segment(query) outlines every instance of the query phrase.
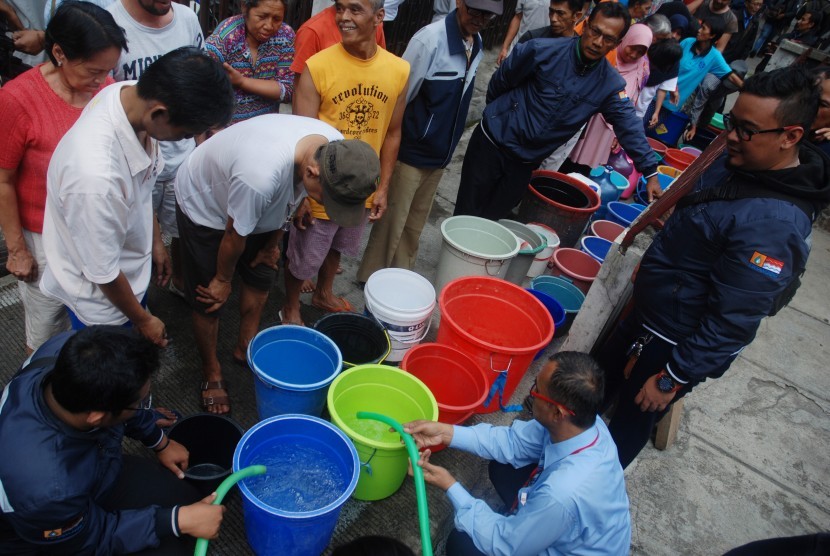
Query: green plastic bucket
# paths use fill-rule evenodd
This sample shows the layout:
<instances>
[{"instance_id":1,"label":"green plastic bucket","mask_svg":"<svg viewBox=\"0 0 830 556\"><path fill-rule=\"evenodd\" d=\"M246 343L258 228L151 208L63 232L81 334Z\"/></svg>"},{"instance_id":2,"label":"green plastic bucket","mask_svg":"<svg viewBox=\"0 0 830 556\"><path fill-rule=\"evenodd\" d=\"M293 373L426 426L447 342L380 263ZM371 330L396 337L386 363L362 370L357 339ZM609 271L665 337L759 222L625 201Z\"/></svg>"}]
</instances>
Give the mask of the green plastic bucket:
<instances>
[{"instance_id":1,"label":"green plastic bucket","mask_svg":"<svg viewBox=\"0 0 830 556\"><path fill-rule=\"evenodd\" d=\"M327 403L332 422L352 440L357 450L361 466L359 481L353 495L356 499L369 501L382 499L392 495L400 488L407 474L408 458L405 446L396 432L389 432L389 426L377 421L356 418L358 411L375 412L389 417L402 424L417 419L438 420L438 408L435 398L426 385L411 374L385 365L368 364L357 366L343 372L332 382L327 395Z\"/></svg>"}]
</instances>

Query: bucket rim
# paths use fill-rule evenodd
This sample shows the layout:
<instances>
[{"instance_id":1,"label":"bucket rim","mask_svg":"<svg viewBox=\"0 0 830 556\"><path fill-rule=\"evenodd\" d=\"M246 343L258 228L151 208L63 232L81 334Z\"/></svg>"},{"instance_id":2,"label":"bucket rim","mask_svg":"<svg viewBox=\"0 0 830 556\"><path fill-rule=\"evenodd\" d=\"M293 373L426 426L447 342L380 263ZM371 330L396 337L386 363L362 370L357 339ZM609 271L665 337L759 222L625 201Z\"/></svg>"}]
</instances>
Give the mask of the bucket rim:
<instances>
[{"instance_id":1,"label":"bucket rim","mask_svg":"<svg viewBox=\"0 0 830 556\"><path fill-rule=\"evenodd\" d=\"M554 229L547 225L543 223L537 222L530 222L525 225L529 226L533 226L541 228L545 231L548 232L554 236L556 240L556 244L552 244L549 240L547 246L554 249L554 250L558 248L561 243L561 239L558 234ZM546 237L546 241L550 238Z\"/></svg>"},{"instance_id":2,"label":"bucket rim","mask_svg":"<svg viewBox=\"0 0 830 556\"><path fill-rule=\"evenodd\" d=\"M441 224L440 228L443 241L446 241L449 245L465 254L487 261L499 261L511 259L518 254L520 247L520 241L509 229L494 221L479 217L467 215L458 215L446 218ZM447 228L447 224L462 221L458 219L470 219L482 223L482 224L495 226L504 230L515 240L515 245L507 254L492 255L475 252L467 248L460 244L448 235Z\"/></svg>"},{"instance_id":3,"label":"bucket rim","mask_svg":"<svg viewBox=\"0 0 830 556\"><path fill-rule=\"evenodd\" d=\"M338 411L334 407L334 395L338 385L352 375L367 370L379 370L396 374L407 380L414 381L424 389L431 404L431 414L425 418L434 421L438 420L438 409L437 402L429 387L416 377L398 368L380 364L363 364L343 371L329 387L326 397L327 405L333 424L354 442L358 442L369 447L380 450L389 451L405 450L404 444L398 441L388 442L373 440L353 431L349 426L344 423Z\"/></svg>"},{"instance_id":4,"label":"bucket rim","mask_svg":"<svg viewBox=\"0 0 830 556\"><path fill-rule=\"evenodd\" d=\"M574 310L563 307L567 313L576 313L581 310L581 306L585 299L585 293L571 282L562 278L548 275L545 275L534 278L531 282L531 289L536 289L536 285L548 283L552 285L563 289L574 296L581 301L579 309Z\"/></svg>"},{"instance_id":5,"label":"bucket rim","mask_svg":"<svg viewBox=\"0 0 830 556\"><path fill-rule=\"evenodd\" d=\"M457 278L447 283L442 290L439 299L439 306L442 321L445 319L451 323L456 333L473 344L481 346L494 352L512 355L521 355L537 351L547 346L552 341L554 324L551 315L541 302L523 288L514 284L498 278L477 276L466 276ZM451 290L451 286L463 281L473 281L473 280L501 286L514 290L528 296L542 308L549 330L542 340L533 345L520 348L510 348L484 341L472 335L456 323L451 313L446 310L446 292Z\"/></svg>"},{"instance_id":6,"label":"bucket rim","mask_svg":"<svg viewBox=\"0 0 830 556\"><path fill-rule=\"evenodd\" d=\"M540 239L541 241L540 245L527 249L520 249L519 254L523 254L525 255L532 254L534 255L547 248L548 244L547 236L541 234L530 228L526 224L516 221L508 219L499 219L497 222L505 227L518 238L521 243L522 238L517 235L509 226L503 223L507 223L513 226L518 226L526 228Z\"/></svg>"},{"instance_id":7,"label":"bucket rim","mask_svg":"<svg viewBox=\"0 0 830 556\"><path fill-rule=\"evenodd\" d=\"M401 369L410 374L404 367L413 352L417 355L419 350L439 348L450 352L454 352L463 358L468 360L470 367L482 371L481 367L467 354L453 346L436 342L427 342L415 346L408 350L400 364ZM456 413L471 411L483 404L486 399L489 392L488 376L481 372L481 374L484 378L485 390L480 399L473 403L464 405L449 405L438 402L436 397L436 402L440 411L442 409Z\"/></svg>"},{"instance_id":8,"label":"bucket rim","mask_svg":"<svg viewBox=\"0 0 830 556\"><path fill-rule=\"evenodd\" d=\"M554 334L556 333L556 329L562 326L567 316L568 311L559 301L549 294L545 292L531 288L525 288L535 296L543 296L550 299L554 302L561 308L563 312L563 316L558 325L556 321L554 321Z\"/></svg>"},{"instance_id":9,"label":"bucket rim","mask_svg":"<svg viewBox=\"0 0 830 556\"><path fill-rule=\"evenodd\" d=\"M320 332L309 327L294 325L285 325L281 324L264 329L256 334L253 339L249 342L247 349L247 355L248 365L254 373L256 377L267 385L294 391L310 391L317 390L326 386L332 382L342 370L343 365L342 354L336 344L329 338ZM306 334L316 335L330 345L333 349L336 355L336 363L334 366L334 371L327 377L315 383L305 384L295 384L279 380L265 373L254 361L252 349L254 345L256 338L267 332L277 331L277 330L300 331Z\"/></svg>"},{"instance_id":10,"label":"bucket rim","mask_svg":"<svg viewBox=\"0 0 830 556\"><path fill-rule=\"evenodd\" d=\"M547 198L531 185L533 184L528 182L528 190L541 201L545 203L562 209L570 212L574 212L586 214L593 214L600 206L600 199L588 185L568 175L553 171L545 170L535 170L531 175L530 182L536 177L545 177L562 181L570 185L574 186L586 195L589 201L589 206L581 208L567 206Z\"/></svg>"},{"instance_id":11,"label":"bucket rim","mask_svg":"<svg viewBox=\"0 0 830 556\"><path fill-rule=\"evenodd\" d=\"M391 268L377 270L370 275L364 287L364 301L367 306L373 305L384 310L382 312L390 311L410 315L431 314L434 309L436 301L436 296L434 287L430 281L416 272L407 269ZM389 305L378 299L372 293L373 289L371 285L386 277L386 275L394 275L405 276L414 280L423 287L424 293L431 292L431 302L426 306L416 309L411 309L397 308ZM373 314L376 312L370 310Z\"/></svg>"},{"instance_id":12,"label":"bucket rim","mask_svg":"<svg viewBox=\"0 0 830 556\"><path fill-rule=\"evenodd\" d=\"M250 437L260 429L276 421L287 420L299 420L310 421L327 429L334 433L343 441L350 453L353 465L352 475L347 486L338 498L320 509L299 512L294 512L278 509L264 503L252 494L243 480L237 484L248 500L260 509L272 515L280 517L299 519L316 517L325 515L342 506L354 492L358 482L360 471L360 462L357 451L350 438L336 426L321 418L302 414L283 414L265 419L255 425L245 433L235 449L233 458L232 469L235 472L240 470L241 448Z\"/></svg>"},{"instance_id":13,"label":"bucket rim","mask_svg":"<svg viewBox=\"0 0 830 556\"><path fill-rule=\"evenodd\" d=\"M567 275L577 280L590 282L594 281L602 265L598 260L588 253L574 248L561 248L556 251L552 257L552 259L557 268ZM588 276L579 274L569 269L563 267L558 257L567 255L570 253L579 253L578 257L585 257L597 265L597 273L593 276Z\"/></svg>"},{"instance_id":14,"label":"bucket rim","mask_svg":"<svg viewBox=\"0 0 830 556\"><path fill-rule=\"evenodd\" d=\"M381 331L382 331L386 341L386 350L376 363L380 363L386 360L391 352L391 340L388 332L384 326L373 316L352 312L341 312L339 313L330 313L323 316L315 322L312 328L316 330L317 325L322 321L330 317L338 317L344 315L356 315L361 318L371 321L377 324ZM365 363L354 363L343 359L342 362L343 368L348 368L360 365Z\"/></svg>"}]
</instances>

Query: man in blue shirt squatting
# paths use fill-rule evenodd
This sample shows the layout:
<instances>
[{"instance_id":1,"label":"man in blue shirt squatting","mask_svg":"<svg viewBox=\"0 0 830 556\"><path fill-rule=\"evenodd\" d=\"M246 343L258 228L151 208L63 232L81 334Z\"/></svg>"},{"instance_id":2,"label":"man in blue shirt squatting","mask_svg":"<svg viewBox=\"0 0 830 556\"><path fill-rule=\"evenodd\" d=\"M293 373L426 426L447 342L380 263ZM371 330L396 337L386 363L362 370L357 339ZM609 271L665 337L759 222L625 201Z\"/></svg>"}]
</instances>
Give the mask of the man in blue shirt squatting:
<instances>
[{"instance_id":1,"label":"man in blue shirt squatting","mask_svg":"<svg viewBox=\"0 0 830 556\"><path fill-rule=\"evenodd\" d=\"M530 40L517 46L490 79L486 96L487 104L480 123L472 133L464 159L454 215L470 215L493 219L505 218L524 196L532 172L553 152L570 139L595 113L601 113L612 126L619 143L632 158L638 171L646 177L650 200L660 194L656 156L646 140L641 118L637 117L631 100L626 96L624 80L605 58L607 53L618 46L630 26L630 17L627 10L617 2L601 2L595 7L586 24L582 36Z\"/></svg>"},{"instance_id":2,"label":"man in blue shirt squatting","mask_svg":"<svg viewBox=\"0 0 830 556\"><path fill-rule=\"evenodd\" d=\"M183 479L190 455L185 447L170 438L156 424L152 409L151 376L159 367L159 349L149 340L142 337L134 329L101 325L56 335L39 348L3 390L0 399L0 469L0 554L31 555L106 555L150 552L155 555L193 554L194 537L215 538L218 534L225 507L213 504L215 493L202 500L198 490ZM159 462L137 456L123 456L121 444L125 435L141 442L155 453Z\"/></svg>"},{"instance_id":3,"label":"man in blue shirt squatting","mask_svg":"<svg viewBox=\"0 0 830 556\"><path fill-rule=\"evenodd\" d=\"M456 528L447 539L447 556L487 555L628 554L631 536L629 504L616 448L604 423L597 413L604 395L604 373L589 355L576 352L560 352L551 357L534 382L527 402L534 419L530 421L516 421L508 428L487 424L465 427L422 420L405 423L404 430L412 435L422 452L420 462L426 482L445 490L454 507ZM490 460L490 479L508 510L503 514L493 511L484 501L473 498L448 470L430 463L431 447L440 444L471 452Z\"/></svg>"}]
</instances>

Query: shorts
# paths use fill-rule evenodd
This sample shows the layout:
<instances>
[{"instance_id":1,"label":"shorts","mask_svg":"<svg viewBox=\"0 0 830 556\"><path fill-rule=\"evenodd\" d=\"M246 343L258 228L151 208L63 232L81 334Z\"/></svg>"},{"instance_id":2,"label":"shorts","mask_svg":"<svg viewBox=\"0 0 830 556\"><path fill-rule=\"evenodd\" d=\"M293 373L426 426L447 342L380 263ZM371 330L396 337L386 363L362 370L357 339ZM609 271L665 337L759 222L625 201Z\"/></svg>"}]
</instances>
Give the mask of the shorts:
<instances>
[{"instance_id":1,"label":"shorts","mask_svg":"<svg viewBox=\"0 0 830 556\"><path fill-rule=\"evenodd\" d=\"M211 306L195 300L197 285L207 286L216 274L217 260L220 245L225 232L194 224L181 210L176 204L176 214L180 233L185 298L193 310L202 313ZM256 257L260 249L264 247L273 232L247 235L245 248L236 265L235 271L246 285L260 291L270 291L276 280L277 271L261 263L252 269L249 265ZM222 309L209 314L218 317Z\"/></svg>"},{"instance_id":2,"label":"shorts","mask_svg":"<svg viewBox=\"0 0 830 556\"><path fill-rule=\"evenodd\" d=\"M42 235L23 229L23 235L27 248L37 263L38 279L33 282L18 281L18 290L24 310L24 321L27 347L34 350L40 347L46 340L59 333L69 330L69 321L65 312L63 302L42 293L38 286L40 278L44 274L46 267L46 260L42 245Z\"/></svg>"},{"instance_id":3,"label":"shorts","mask_svg":"<svg viewBox=\"0 0 830 556\"><path fill-rule=\"evenodd\" d=\"M316 219L314 224L309 226L304 231L293 227L289 234L287 255L288 261L288 269L295 278L302 280L312 279L319 271L329 251L334 250L352 257L358 256L362 235L366 227L368 212L368 208L360 225L353 227L341 227L332 221L323 219Z\"/></svg>"},{"instance_id":4,"label":"shorts","mask_svg":"<svg viewBox=\"0 0 830 556\"><path fill-rule=\"evenodd\" d=\"M175 178L164 182L157 181L154 187L152 195L153 210L158 220L162 233L172 238L178 238L179 234L176 217Z\"/></svg>"}]
</instances>

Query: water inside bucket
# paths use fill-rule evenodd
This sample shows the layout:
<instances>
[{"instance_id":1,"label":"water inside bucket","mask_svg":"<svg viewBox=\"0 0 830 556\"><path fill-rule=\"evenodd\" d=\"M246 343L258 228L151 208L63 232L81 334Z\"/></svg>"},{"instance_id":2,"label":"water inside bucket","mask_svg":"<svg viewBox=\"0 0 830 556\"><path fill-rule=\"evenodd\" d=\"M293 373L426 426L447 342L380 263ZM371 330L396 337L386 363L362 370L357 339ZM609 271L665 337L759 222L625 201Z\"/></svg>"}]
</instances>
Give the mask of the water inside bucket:
<instances>
[{"instance_id":1,"label":"water inside bucket","mask_svg":"<svg viewBox=\"0 0 830 556\"><path fill-rule=\"evenodd\" d=\"M211 463L203 463L191 466L185 472L185 477L192 479L199 479L203 480L208 479L218 478L229 473L229 470L219 465Z\"/></svg>"},{"instance_id":2,"label":"water inside bucket","mask_svg":"<svg viewBox=\"0 0 830 556\"><path fill-rule=\"evenodd\" d=\"M591 201L584 192L573 185L556 179L544 176L534 176L529 182L537 192L550 200L565 206L576 208L586 208L591 205Z\"/></svg>"},{"instance_id":3,"label":"water inside bucket","mask_svg":"<svg viewBox=\"0 0 830 556\"><path fill-rule=\"evenodd\" d=\"M273 442L262 447L249 460L251 465L266 465L267 473L263 475L246 479L245 484L252 494L263 503L273 508L289 512L308 512L323 508L334 502L342 494L348 483L347 479L330 460L330 455L323 451L307 445L299 439L295 442Z\"/></svg>"}]
</instances>

